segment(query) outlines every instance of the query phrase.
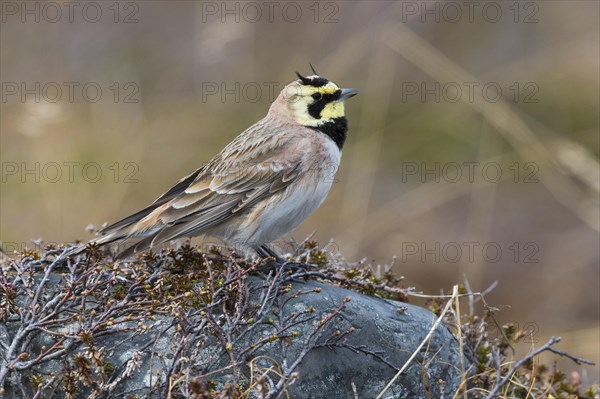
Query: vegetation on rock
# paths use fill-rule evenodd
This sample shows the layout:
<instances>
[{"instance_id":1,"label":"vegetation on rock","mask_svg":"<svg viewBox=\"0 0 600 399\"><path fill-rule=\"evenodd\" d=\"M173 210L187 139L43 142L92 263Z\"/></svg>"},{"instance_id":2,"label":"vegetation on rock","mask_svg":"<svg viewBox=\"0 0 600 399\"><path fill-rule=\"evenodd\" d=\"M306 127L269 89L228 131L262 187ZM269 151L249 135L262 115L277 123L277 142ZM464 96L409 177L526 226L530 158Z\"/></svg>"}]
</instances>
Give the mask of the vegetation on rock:
<instances>
[{"instance_id":1,"label":"vegetation on rock","mask_svg":"<svg viewBox=\"0 0 600 399\"><path fill-rule=\"evenodd\" d=\"M119 345L143 335L149 330L176 331L177 340L170 343L169 359L162 358L160 352L149 367L155 377L147 381L168 398L265 398L288 397L288 388L302 379L296 370L306 353L318 346L317 338L325 339L327 345L343 345L352 328L323 338L323 327L344 308L346 301L338 304L337 310L323 316L311 306L284 319L276 317L290 298L298 298L315 290L291 292L291 281L316 279L367 295L407 302L412 295L419 295L414 289L402 287L402 278L391 273L392 265L376 266L361 262L349 266L339 255L321 250L313 240L296 245L290 260L312 266L272 270L264 261L252 262L214 248L204 253L189 244L175 250L142 254L134 261L116 262L92 246L85 256L66 262L55 262L64 249L49 246L43 253L27 250L1 261L0 274L0 394L11 384L13 390L27 397L41 398L56 395L73 398L87 391L93 397L103 397L135 370L141 367L140 354L157 344L153 340L131 354L124 368L116 369L109 355L119 351ZM582 387L575 376L568 377L555 368L539 364L535 356L545 350L581 363L588 362L553 348L558 339L549 342L523 359L514 359L512 345L526 334L511 324L499 326L494 317L497 310L487 304L484 296L461 286L460 297L469 302L470 313L461 315L458 298L439 297L431 300L429 308L439 315L449 299L456 301L443 316L443 321L459 337L465 358L462 384L458 392L446 392L444 397L561 398L599 398L599 387ZM303 349L293 364L281 364L259 353L266 345L278 343L284 348L294 341L302 340ZM257 325L272 325L272 333L254 342L244 340ZM111 348L98 345L97 339L110 335L127 337ZM206 353L211 341L218 344L229 360L224 364L217 353ZM264 285L258 288L248 284L249 275L264 276ZM297 327L304 323L312 323L312 333L301 337ZM60 371L48 372L47 363L53 360L61 362ZM206 366L202 369L193 366L193 357L206 358ZM475 315L475 303L483 305L483 315ZM499 328L501 333L494 337L488 333L491 328ZM259 290L260 301L249 300ZM444 381L428 381L430 385Z\"/></svg>"}]
</instances>

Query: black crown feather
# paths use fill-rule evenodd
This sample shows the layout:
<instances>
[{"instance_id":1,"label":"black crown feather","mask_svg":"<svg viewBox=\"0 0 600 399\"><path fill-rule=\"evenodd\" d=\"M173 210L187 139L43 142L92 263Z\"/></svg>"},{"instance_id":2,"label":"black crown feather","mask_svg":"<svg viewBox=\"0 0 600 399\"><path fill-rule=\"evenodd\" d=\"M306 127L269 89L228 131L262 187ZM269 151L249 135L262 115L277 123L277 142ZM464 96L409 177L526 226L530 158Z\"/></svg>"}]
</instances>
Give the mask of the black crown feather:
<instances>
[{"instance_id":1,"label":"black crown feather","mask_svg":"<svg viewBox=\"0 0 600 399\"><path fill-rule=\"evenodd\" d=\"M302 76L299 72L296 72L296 74L304 86L305 85L316 87L320 87L326 85L330 81L327 79L319 76L311 65L312 70L315 75L315 77L306 77Z\"/></svg>"}]
</instances>

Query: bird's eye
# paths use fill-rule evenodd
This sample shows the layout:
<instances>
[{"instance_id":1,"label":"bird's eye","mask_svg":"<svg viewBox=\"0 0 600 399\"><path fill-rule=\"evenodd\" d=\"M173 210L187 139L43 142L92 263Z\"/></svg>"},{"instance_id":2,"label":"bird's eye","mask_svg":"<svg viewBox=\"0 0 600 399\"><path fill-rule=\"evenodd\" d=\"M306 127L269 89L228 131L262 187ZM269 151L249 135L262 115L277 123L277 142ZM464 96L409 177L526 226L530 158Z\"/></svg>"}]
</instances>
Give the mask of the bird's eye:
<instances>
[{"instance_id":1,"label":"bird's eye","mask_svg":"<svg viewBox=\"0 0 600 399\"><path fill-rule=\"evenodd\" d=\"M312 98L316 100L318 100L322 98L322 94L318 92L317 92L313 94L312 93Z\"/></svg>"}]
</instances>

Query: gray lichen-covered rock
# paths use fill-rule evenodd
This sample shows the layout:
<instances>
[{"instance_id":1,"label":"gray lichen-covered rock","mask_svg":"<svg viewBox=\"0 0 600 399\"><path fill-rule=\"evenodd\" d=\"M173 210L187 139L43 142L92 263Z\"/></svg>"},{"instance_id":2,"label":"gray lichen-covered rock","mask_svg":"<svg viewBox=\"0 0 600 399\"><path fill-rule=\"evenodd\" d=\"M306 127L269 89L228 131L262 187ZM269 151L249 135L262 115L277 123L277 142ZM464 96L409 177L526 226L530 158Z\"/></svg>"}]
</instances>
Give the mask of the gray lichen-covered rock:
<instances>
[{"instance_id":1,"label":"gray lichen-covered rock","mask_svg":"<svg viewBox=\"0 0 600 399\"><path fill-rule=\"evenodd\" d=\"M305 357L299 368L300 380L291 387L292 398L374 398L393 377L428 333L436 317L428 310L408 304L371 297L321 283L309 282L308 286L323 288L320 293L303 299L304 304L295 306L312 306L329 312L348 295L351 299L322 336L330 336L336 329L343 330L353 329L344 345L315 348ZM457 340L443 325L436 330L429 344L386 394L384 398L426 398L425 390L429 389L431 397L440 398L441 382L445 383L445 392L455 392L460 381L460 354Z\"/></svg>"},{"instance_id":2,"label":"gray lichen-covered rock","mask_svg":"<svg viewBox=\"0 0 600 399\"><path fill-rule=\"evenodd\" d=\"M69 268L59 274L58 266L51 263L21 266L15 270L4 269L0 281L3 309L0 313L0 338L3 352L0 374L4 398L51 397L96 398L155 398L174 397L217 398L239 397L274 398L285 393L294 398L375 398L407 360L427 334L436 318L430 311L408 304L365 295L334 285L302 277L302 272L250 276L245 268L233 262L217 262L201 257L195 259L196 270L179 275L163 268L164 262L121 266L99 262ZM422 351L383 397L388 398L427 398L455 392L461 380L460 354L457 339L441 324Z\"/></svg>"}]
</instances>

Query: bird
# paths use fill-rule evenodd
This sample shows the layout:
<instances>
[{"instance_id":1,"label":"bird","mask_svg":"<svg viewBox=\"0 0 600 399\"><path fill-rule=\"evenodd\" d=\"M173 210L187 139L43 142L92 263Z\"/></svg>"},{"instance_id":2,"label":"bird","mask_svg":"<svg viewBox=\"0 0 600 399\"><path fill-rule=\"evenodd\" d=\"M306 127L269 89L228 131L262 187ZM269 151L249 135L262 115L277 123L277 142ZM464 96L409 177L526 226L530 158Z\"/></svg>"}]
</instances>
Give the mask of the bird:
<instances>
[{"instance_id":1,"label":"bird","mask_svg":"<svg viewBox=\"0 0 600 399\"><path fill-rule=\"evenodd\" d=\"M316 73L311 64L312 75L304 76L296 71L297 79L285 86L271 105L266 116L242 132L207 163L183 178L148 206L100 230L97 237L62 254L61 259L82 253L91 244L98 246L117 246L116 259L122 259L177 239L204 236L216 237L240 251L283 262L281 256L269 244L297 227L324 202L331 188L334 176L337 171L348 132L344 102L358 93L356 89L340 88L333 82Z\"/></svg>"}]
</instances>

